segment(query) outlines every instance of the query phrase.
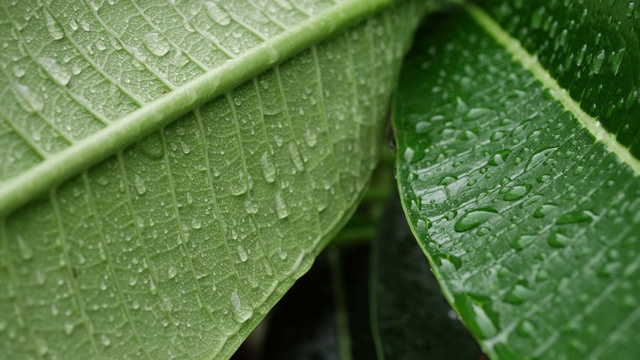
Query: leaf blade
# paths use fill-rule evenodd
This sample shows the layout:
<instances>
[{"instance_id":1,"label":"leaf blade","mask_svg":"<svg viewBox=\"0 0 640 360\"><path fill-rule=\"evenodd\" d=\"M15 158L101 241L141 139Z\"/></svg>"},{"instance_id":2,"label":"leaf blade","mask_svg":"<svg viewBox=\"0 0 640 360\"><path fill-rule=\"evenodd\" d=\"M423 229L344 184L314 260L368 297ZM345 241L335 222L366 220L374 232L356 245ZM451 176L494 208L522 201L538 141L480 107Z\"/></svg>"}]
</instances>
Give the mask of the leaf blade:
<instances>
[{"instance_id":1,"label":"leaf blade","mask_svg":"<svg viewBox=\"0 0 640 360\"><path fill-rule=\"evenodd\" d=\"M619 326L628 329L638 326L631 303L639 291L629 278L636 270L635 259L621 254L637 253L638 205L639 184L635 171L594 138L567 109L527 67L513 60L513 54L469 16L457 13L442 19L457 26L457 34L421 40L404 72L395 111L394 125L399 146L398 182L402 190L403 204L413 230L439 277L448 298L489 355L497 358L585 356L593 351L598 356L629 356L634 338L622 338Z\"/></svg>"},{"instance_id":2,"label":"leaf blade","mask_svg":"<svg viewBox=\"0 0 640 360\"><path fill-rule=\"evenodd\" d=\"M375 48L369 42L347 43L342 33L281 63L251 80L258 68L236 69L240 76L216 89L227 93L205 103L123 150L120 146L144 132L134 133L129 140L107 138L100 146L113 147L107 159L81 166L72 162L51 172L80 173L47 189L42 196L19 208L12 199L0 221L2 265L0 271L2 322L0 338L6 353L37 358L90 356L151 358L164 357L228 358L243 339L299 276L306 272L316 255L352 214L375 164L374 156L358 161L361 155L377 153L379 145L374 137L360 138L364 134L380 134L383 111L397 71L388 65L398 61L414 24L425 7L416 1L395 4L352 30L385 45ZM181 73L179 64L166 70L167 78L152 78L166 62L188 53L202 61L223 62L226 47L256 45L250 41L241 42L230 33L217 39L205 37L205 30L214 25L218 36L245 11L259 17L250 2L238 2L236 18L228 19L214 7L193 12L188 8L173 8L173 4L136 7L127 3L93 5L84 2L66 12L61 2L51 23L41 7L32 21L40 30L71 37L67 43L60 38L50 44L67 44L59 52L58 66L71 52L68 71L75 72L74 64L84 64L79 73L92 86L85 87L74 77L47 87L48 95L26 91L21 103L10 97L2 98L14 122L28 127L21 134L43 145L66 136L65 124L39 128L42 112L56 112L55 100L84 94L95 106L117 118L127 116L149 100L190 96L187 90L162 94ZM380 70L375 82L379 101L351 109L332 105L341 99L320 93L319 83L341 82L350 89L368 89L367 83L352 87L349 82L370 66ZM366 12L386 2L341 3L330 9L327 2L299 3L280 1L270 4L285 9L277 22L303 23L316 10L333 30L346 26L325 15L342 8ZM185 49L166 49L176 38L163 38L153 26L180 25L178 34L166 30L167 37L183 34ZM343 59L344 65L331 73L328 55L314 64L313 52L320 54L330 51ZM53 80L37 69L18 77L31 85ZM29 24L29 4L18 1L15 20ZM79 116L68 117L79 130L94 129L82 121L87 114L76 104ZM339 163L349 167L339 168L328 160L329 149L340 140ZM243 39L256 37L253 27L235 28ZM187 62L181 70L185 82L198 71ZM322 98L334 107L322 114L313 103ZM132 28L102 25L99 21L129 21ZM120 75L113 88L99 79ZM60 99L60 111L72 113L74 108ZM369 66L357 67L346 61L348 53L358 62ZM360 123L344 120L349 113L365 120ZM321 114L327 119L327 128L316 127ZM104 62L102 50L120 61ZM86 51L73 47L81 40L88 42ZM338 189L352 191L335 202ZM402 24L398 32L391 31L390 24ZM209 9L222 24L208 18ZM62 142L50 148L52 152L64 147ZM99 50L108 44L120 49ZM167 19L159 25L148 19ZM283 44L290 50L301 44ZM20 163L30 169L34 161ZM132 35L131 28L145 29ZM256 20L242 17L244 23Z\"/></svg>"}]
</instances>

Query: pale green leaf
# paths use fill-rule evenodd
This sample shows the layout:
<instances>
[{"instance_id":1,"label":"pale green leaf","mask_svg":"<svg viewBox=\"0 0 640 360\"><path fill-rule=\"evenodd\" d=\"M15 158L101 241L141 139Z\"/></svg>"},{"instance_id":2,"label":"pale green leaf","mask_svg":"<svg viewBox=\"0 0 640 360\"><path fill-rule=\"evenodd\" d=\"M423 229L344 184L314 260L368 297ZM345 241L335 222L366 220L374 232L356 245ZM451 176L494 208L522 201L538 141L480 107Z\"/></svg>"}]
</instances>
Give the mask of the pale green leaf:
<instances>
[{"instance_id":1,"label":"pale green leaf","mask_svg":"<svg viewBox=\"0 0 640 360\"><path fill-rule=\"evenodd\" d=\"M423 1L358 0L342 1L237 0L231 1L3 1L0 10L0 215L0 347L3 358L228 358L256 324L311 263L317 253L348 218L365 186L375 162L382 122L398 64L415 24L427 6Z\"/></svg>"},{"instance_id":2,"label":"pale green leaf","mask_svg":"<svg viewBox=\"0 0 640 360\"><path fill-rule=\"evenodd\" d=\"M484 1L481 8L470 5L439 17L440 23L420 31L417 45L404 69L394 115L398 147L398 180L410 224L440 281L445 294L491 358L595 359L636 359L640 335L640 260L640 193L639 128L640 50L637 23L639 13L632 1L578 2Z\"/></svg>"}]
</instances>

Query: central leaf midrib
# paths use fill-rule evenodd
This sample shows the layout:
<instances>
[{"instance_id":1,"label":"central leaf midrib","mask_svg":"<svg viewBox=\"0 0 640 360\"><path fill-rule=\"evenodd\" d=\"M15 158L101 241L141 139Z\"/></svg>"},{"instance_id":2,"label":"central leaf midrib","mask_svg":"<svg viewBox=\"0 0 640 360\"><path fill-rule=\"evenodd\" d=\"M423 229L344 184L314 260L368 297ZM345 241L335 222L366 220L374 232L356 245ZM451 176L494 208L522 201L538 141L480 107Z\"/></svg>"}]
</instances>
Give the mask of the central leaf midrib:
<instances>
[{"instance_id":1,"label":"central leaf midrib","mask_svg":"<svg viewBox=\"0 0 640 360\"><path fill-rule=\"evenodd\" d=\"M242 83L275 66L320 41L394 2L394 0L354 0L338 4L323 13L313 16L275 37L195 79L120 119L109 126L87 137L20 174L0 183L0 216L4 215L36 198L64 181L96 164L166 125L210 100L231 90Z\"/></svg>"},{"instance_id":2,"label":"central leaf midrib","mask_svg":"<svg viewBox=\"0 0 640 360\"><path fill-rule=\"evenodd\" d=\"M568 91L560 86L556 79L546 70L536 57L530 54L521 44L518 40L514 38L485 12L473 4L466 2L462 4L470 15L495 41L501 45L512 55L513 59L519 63L535 77L544 87L550 91L551 96L573 115L580 125L592 135L596 142L602 142L610 152L616 155L619 160L630 167L636 176L640 176L640 160L634 157L627 147L618 142L615 135L607 131L598 120L585 112L578 103L570 96Z\"/></svg>"}]
</instances>

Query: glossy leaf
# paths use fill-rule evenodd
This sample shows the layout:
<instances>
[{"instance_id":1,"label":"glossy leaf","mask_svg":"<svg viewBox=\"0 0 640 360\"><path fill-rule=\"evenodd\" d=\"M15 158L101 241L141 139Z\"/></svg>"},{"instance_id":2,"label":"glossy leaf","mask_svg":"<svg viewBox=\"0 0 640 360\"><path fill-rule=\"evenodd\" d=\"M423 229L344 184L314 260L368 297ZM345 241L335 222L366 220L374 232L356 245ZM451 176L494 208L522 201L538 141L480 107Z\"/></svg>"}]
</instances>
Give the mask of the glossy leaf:
<instances>
[{"instance_id":1,"label":"glossy leaf","mask_svg":"<svg viewBox=\"0 0 640 360\"><path fill-rule=\"evenodd\" d=\"M429 4L419 1L287 1L57 1L4 1L0 10L0 109L0 314L0 349L7 358L227 358L294 281L307 270L316 255L350 215L374 166L385 109L401 56L416 23Z\"/></svg>"},{"instance_id":2,"label":"glossy leaf","mask_svg":"<svg viewBox=\"0 0 640 360\"><path fill-rule=\"evenodd\" d=\"M566 2L484 1L482 9L469 5L443 15L419 32L416 45L405 66L393 116L398 146L398 180L408 220L442 285L444 293L491 358L541 358L556 359L635 358L640 337L640 291L638 254L640 250L640 168L638 158L638 90L640 82L640 57L637 23L638 13L633 2Z\"/></svg>"}]
</instances>

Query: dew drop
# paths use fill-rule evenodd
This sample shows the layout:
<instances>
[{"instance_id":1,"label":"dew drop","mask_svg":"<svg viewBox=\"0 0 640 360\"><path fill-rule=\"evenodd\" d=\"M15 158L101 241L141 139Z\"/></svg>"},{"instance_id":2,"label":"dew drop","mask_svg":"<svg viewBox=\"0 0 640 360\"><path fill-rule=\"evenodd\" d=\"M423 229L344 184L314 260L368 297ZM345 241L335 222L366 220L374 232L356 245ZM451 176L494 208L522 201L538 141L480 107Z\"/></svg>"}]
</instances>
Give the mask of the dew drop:
<instances>
[{"instance_id":1,"label":"dew drop","mask_svg":"<svg viewBox=\"0 0 640 360\"><path fill-rule=\"evenodd\" d=\"M477 227L485 223L498 214L496 210L488 208L481 208L469 211L460 217L456 222L453 229L457 232L465 232Z\"/></svg>"},{"instance_id":2,"label":"dew drop","mask_svg":"<svg viewBox=\"0 0 640 360\"><path fill-rule=\"evenodd\" d=\"M552 148L547 148L539 151L532 155L525 166L525 171L529 171L539 163L546 159L546 157L557 149L556 147L550 147Z\"/></svg>"},{"instance_id":3,"label":"dew drop","mask_svg":"<svg viewBox=\"0 0 640 360\"><path fill-rule=\"evenodd\" d=\"M485 339L488 339L493 337L497 334L497 330L496 326L491 319L480 305L476 304L472 304L472 309L474 313L475 317L475 321L481 337Z\"/></svg>"},{"instance_id":4,"label":"dew drop","mask_svg":"<svg viewBox=\"0 0 640 360\"><path fill-rule=\"evenodd\" d=\"M511 242L511 247L515 250L521 250L528 246L530 244L534 242L537 237L534 235L522 235L520 236L519 236Z\"/></svg>"},{"instance_id":5,"label":"dew drop","mask_svg":"<svg viewBox=\"0 0 640 360\"><path fill-rule=\"evenodd\" d=\"M150 52L159 57L161 57L165 55L169 52L170 48L169 44L167 44L163 41L158 33L150 33L145 36L143 40L146 47Z\"/></svg>"},{"instance_id":6,"label":"dew drop","mask_svg":"<svg viewBox=\"0 0 640 360\"><path fill-rule=\"evenodd\" d=\"M280 193L278 194L277 194L275 199L276 201L276 209L277 215L279 219L283 219L287 217L289 215L289 211L286 203L282 197Z\"/></svg>"},{"instance_id":7,"label":"dew drop","mask_svg":"<svg viewBox=\"0 0 640 360\"><path fill-rule=\"evenodd\" d=\"M248 191L248 184L245 178L243 170L239 170L239 176L237 180L230 183L230 191L232 195L236 196L240 196L244 194Z\"/></svg>"},{"instance_id":8,"label":"dew drop","mask_svg":"<svg viewBox=\"0 0 640 360\"><path fill-rule=\"evenodd\" d=\"M63 325L63 326L65 334L68 335L72 334L73 330L74 330L75 326L73 323L67 322Z\"/></svg>"},{"instance_id":9,"label":"dew drop","mask_svg":"<svg viewBox=\"0 0 640 360\"><path fill-rule=\"evenodd\" d=\"M205 4L209 17L217 23L222 26L228 26L231 22L231 18L228 12L223 8L214 2L208 1Z\"/></svg>"},{"instance_id":10,"label":"dew drop","mask_svg":"<svg viewBox=\"0 0 640 360\"><path fill-rule=\"evenodd\" d=\"M294 143L290 142L288 145L289 150L291 157L292 160L297 171L302 171L304 168L304 164L301 155L299 151Z\"/></svg>"},{"instance_id":11,"label":"dew drop","mask_svg":"<svg viewBox=\"0 0 640 360\"><path fill-rule=\"evenodd\" d=\"M15 89L18 96L18 101L25 110L30 113L43 110L44 105L42 101L37 94L33 92L30 88L24 85L15 85Z\"/></svg>"},{"instance_id":12,"label":"dew drop","mask_svg":"<svg viewBox=\"0 0 640 360\"><path fill-rule=\"evenodd\" d=\"M135 175L134 180L134 187L136 191L139 195L142 195L146 193L146 185L144 181L139 175Z\"/></svg>"},{"instance_id":13,"label":"dew drop","mask_svg":"<svg viewBox=\"0 0 640 360\"><path fill-rule=\"evenodd\" d=\"M535 326L528 320L523 320L518 326L516 330L519 335L526 337L532 337L535 335L536 331Z\"/></svg>"},{"instance_id":14,"label":"dew drop","mask_svg":"<svg viewBox=\"0 0 640 360\"><path fill-rule=\"evenodd\" d=\"M512 287L506 295L504 301L508 303L515 304L520 304L526 301L533 293L530 289L523 284L518 283Z\"/></svg>"},{"instance_id":15,"label":"dew drop","mask_svg":"<svg viewBox=\"0 0 640 360\"><path fill-rule=\"evenodd\" d=\"M314 147L317 143L317 135L308 128L307 129L304 134L304 137L306 142L309 147Z\"/></svg>"},{"instance_id":16,"label":"dew drop","mask_svg":"<svg viewBox=\"0 0 640 360\"><path fill-rule=\"evenodd\" d=\"M265 179L268 183L272 183L275 181L277 172L272 158L269 152L265 151L261 158L260 163L263 175Z\"/></svg>"},{"instance_id":17,"label":"dew drop","mask_svg":"<svg viewBox=\"0 0 640 360\"><path fill-rule=\"evenodd\" d=\"M248 255L247 251L242 245L238 245L237 247L237 251L240 258L242 262L246 262L248 259Z\"/></svg>"},{"instance_id":18,"label":"dew drop","mask_svg":"<svg viewBox=\"0 0 640 360\"><path fill-rule=\"evenodd\" d=\"M464 119L468 121L471 121L486 117L492 114L493 114L493 110L486 108L471 108L465 116Z\"/></svg>"},{"instance_id":19,"label":"dew drop","mask_svg":"<svg viewBox=\"0 0 640 360\"><path fill-rule=\"evenodd\" d=\"M232 311L236 320L240 322L244 322L250 318L253 314L252 310L243 306L239 297L237 291L234 291L231 296Z\"/></svg>"},{"instance_id":20,"label":"dew drop","mask_svg":"<svg viewBox=\"0 0 640 360\"><path fill-rule=\"evenodd\" d=\"M548 215L555 211L555 210L558 206L555 204L551 203L547 203L540 206L534 210L533 216L536 218L543 218Z\"/></svg>"},{"instance_id":21,"label":"dew drop","mask_svg":"<svg viewBox=\"0 0 640 360\"><path fill-rule=\"evenodd\" d=\"M419 219L416 224L416 230L417 230L422 232L428 230L431 226L431 222L426 222L422 219Z\"/></svg>"},{"instance_id":22,"label":"dew drop","mask_svg":"<svg viewBox=\"0 0 640 360\"><path fill-rule=\"evenodd\" d=\"M101 335L100 340L103 346L108 347L111 345L111 340L105 335Z\"/></svg>"},{"instance_id":23,"label":"dew drop","mask_svg":"<svg viewBox=\"0 0 640 360\"><path fill-rule=\"evenodd\" d=\"M174 266L170 266L167 271L167 275L168 279L174 279L177 274L177 270Z\"/></svg>"},{"instance_id":24,"label":"dew drop","mask_svg":"<svg viewBox=\"0 0 640 360\"><path fill-rule=\"evenodd\" d=\"M64 37L64 33L62 28L60 25L47 10L45 10L46 26L47 30L51 37L55 40L59 40L63 38Z\"/></svg>"},{"instance_id":25,"label":"dew drop","mask_svg":"<svg viewBox=\"0 0 640 360\"><path fill-rule=\"evenodd\" d=\"M49 58L40 58L39 61L45 70L52 78L63 86L67 85L70 81L71 77L70 73L57 63L57 60Z\"/></svg>"},{"instance_id":26,"label":"dew drop","mask_svg":"<svg viewBox=\"0 0 640 360\"><path fill-rule=\"evenodd\" d=\"M12 67L12 71L14 75L16 78L20 78L24 76L26 73L25 69L19 64L17 64Z\"/></svg>"},{"instance_id":27,"label":"dew drop","mask_svg":"<svg viewBox=\"0 0 640 360\"><path fill-rule=\"evenodd\" d=\"M531 185L525 184L527 185L517 185L513 187L506 192L504 196L504 200L509 201L513 201L518 200L524 197L531 189Z\"/></svg>"},{"instance_id":28,"label":"dew drop","mask_svg":"<svg viewBox=\"0 0 640 360\"><path fill-rule=\"evenodd\" d=\"M409 147L405 148L404 157L405 162L409 163L413 160L415 153L413 149Z\"/></svg>"},{"instance_id":29,"label":"dew drop","mask_svg":"<svg viewBox=\"0 0 640 360\"><path fill-rule=\"evenodd\" d=\"M593 74L599 74L600 71L602 67L606 55L604 50L602 50L598 55L593 58L591 66L591 70Z\"/></svg>"},{"instance_id":30,"label":"dew drop","mask_svg":"<svg viewBox=\"0 0 640 360\"><path fill-rule=\"evenodd\" d=\"M37 269L34 274L36 283L38 285L44 285L44 284L46 281L46 277L44 273L41 270Z\"/></svg>"},{"instance_id":31,"label":"dew drop","mask_svg":"<svg viewBox=\"0 0 640 360\"><path fill-rule=\"evenodd\" d=\"M29 260L33 258L33 252L30 246L24 240L20 235L19 236L18 234L17 239L19 250L21 257L25 260Z\"/></svg>"},{"instance_id":32,"label":"dew drop","mask_svg":"<svg viewBox=\"0 0 640 360\"><path fill-rule=\"evenodd\" d=\"M587 212L583 211L571 211L573 212L568 212L561 215L556 219L556 224L561 225L577 223L587 223L593 221L593 218Z\"/></svg>"},{"instance_id":33,"label":"dew drop","mask_svg":"<svg viewBox=\"0 0 640 360\"><path fill-rule=\"evenodd\" d=\"M548 242L552 247L561 248L565 247L572 242L571 238L558 231L554 231L556 232L551 233L548 238L547 240Z\"/></svg>"}]
</instances>

